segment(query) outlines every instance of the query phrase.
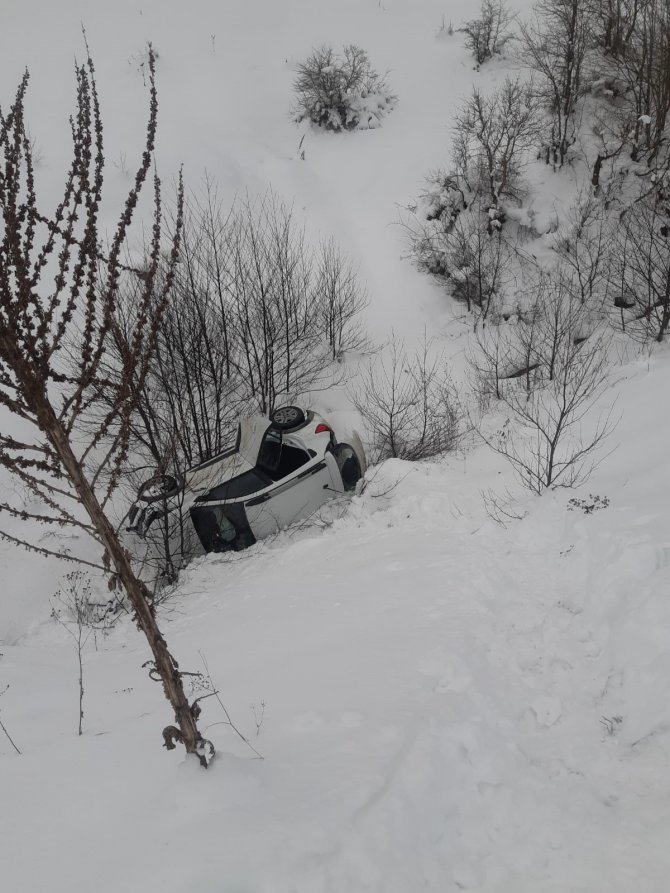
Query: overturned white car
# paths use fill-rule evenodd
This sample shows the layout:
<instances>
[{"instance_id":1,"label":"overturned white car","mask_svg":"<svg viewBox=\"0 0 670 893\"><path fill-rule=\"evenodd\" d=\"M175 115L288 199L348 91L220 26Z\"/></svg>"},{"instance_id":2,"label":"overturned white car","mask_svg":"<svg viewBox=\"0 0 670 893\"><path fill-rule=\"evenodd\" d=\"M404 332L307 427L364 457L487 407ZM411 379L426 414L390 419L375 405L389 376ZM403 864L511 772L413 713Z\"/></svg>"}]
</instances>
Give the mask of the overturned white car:
<instances>
[{"instance_id":1,"label":"overturned white car","mask_svg":"<svg viewBox=\"0 0 670 893\"><path fill-rule=\"evenodd\" d=\"M203 549L208 552L240 550L298 520L309 517L329 499L353 490L367 467L360 437L355 431L339 432L346 440L339 440L333 425L324 417L294 406L278 408L269 418L257 415L240 420L235 447L187 470L181 480L171 475L158 476L143 484L129 513L129 529L144 538L154 523L177 513L182 519L188 514Z\"/></svg>"}]
</instances>

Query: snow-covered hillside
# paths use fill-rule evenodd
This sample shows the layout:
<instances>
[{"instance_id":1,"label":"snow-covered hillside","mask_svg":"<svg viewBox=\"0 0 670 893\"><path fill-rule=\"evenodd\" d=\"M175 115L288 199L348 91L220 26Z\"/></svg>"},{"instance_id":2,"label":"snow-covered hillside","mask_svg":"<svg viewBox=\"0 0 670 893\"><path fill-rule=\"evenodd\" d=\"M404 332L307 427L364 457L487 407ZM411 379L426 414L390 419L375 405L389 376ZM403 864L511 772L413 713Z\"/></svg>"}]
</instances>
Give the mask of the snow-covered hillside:
<instances>
[{"instance_id":1,"label":"snow-covered hillside","mask_svg":"<svg viewBox=\"0 0 670 893\"><path fill-rule=\"evenodd\" d=\"M50 599L68 568L1 546L0 671L0 719L22 754L0 732L0 889L13 893L117 893L373 893L464 890L497 893L664 893L670 871L669 708L666 693L670 664L670 520L667 485L668 430L663 418L670 358L663 348L643 354L618 341L604 404L621 416L605 457L585 486L532 496L520 489L506 463L479 445L427 464L391 460L373 470L362 495L330 507L318 525L300 527L242 553L201 558L189 566L159 614L171 646L186 671L209 671L232 720L264 759L237 737L216 699L204 700L202 725L218 754L208 771L159 746L169 707L142 665L150 655L129 619L85 651L84 735L77 736L77 658L66 632L50 619ZM257 0L51 3L6 3L0 37L0 80L3 106L29 65L31 132L43 153L38 172L44 193L55 199L68 149L67 115L73 106L72 55L81 51L80 21L85 24L104 106L110 211L125 189L141 139L146 101L138 64L147 38L159 50L160 171L168 179L181 162L194 189L206 168L217 180L225 199L272 186L298 209L313 239L333 235L358 264L370 297L367 319L373 337L437 335L458 369L468 343L459 308L405 259L397 207L415 197L425 172L445 162L453 110L474 81L487 87L507 69L503 61L475 73L461 40L440 27L473 15L475 4L462 0ZM316 134L289 119L291 68L317 44L361 43L398 95L398 105L379 130L356 134ZM541 168L543 209L570 192L568 181ZM492 493L509 502L510 517L498 525L484 496ZM341 393L317 397L326 410L343 401Z\"/></svg>"}]
</instances>

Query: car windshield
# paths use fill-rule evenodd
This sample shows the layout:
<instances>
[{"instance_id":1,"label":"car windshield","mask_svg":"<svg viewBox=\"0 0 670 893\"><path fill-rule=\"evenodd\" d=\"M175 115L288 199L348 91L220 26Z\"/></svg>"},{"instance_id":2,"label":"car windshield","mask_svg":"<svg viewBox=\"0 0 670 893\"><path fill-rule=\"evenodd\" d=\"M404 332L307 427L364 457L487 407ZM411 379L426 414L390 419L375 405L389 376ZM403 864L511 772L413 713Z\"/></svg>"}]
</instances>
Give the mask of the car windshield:
<instances>
[{"instance_id":1,"label":"car windshield","mask_svg":"<svg viewBox=\"0 0 670 893\"><path fill-rule=\"evenodd\" d=\"M193 506L190 512L194 528L206 552L220 552L243 549L251 545L256 541L248 525L244 507L239 505L228 506L214 505Z\"/></svg>"}]
</instances>

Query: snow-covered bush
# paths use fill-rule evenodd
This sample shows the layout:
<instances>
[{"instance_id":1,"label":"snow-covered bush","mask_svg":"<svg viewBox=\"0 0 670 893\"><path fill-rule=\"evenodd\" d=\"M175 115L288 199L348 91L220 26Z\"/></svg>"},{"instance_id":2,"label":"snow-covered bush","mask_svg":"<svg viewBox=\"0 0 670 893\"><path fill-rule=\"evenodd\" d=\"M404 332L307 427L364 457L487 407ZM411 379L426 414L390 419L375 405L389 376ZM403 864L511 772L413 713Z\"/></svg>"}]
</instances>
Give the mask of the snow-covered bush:
<instances>
[{"instance_id":1,"label":"snow-covered bush","mask_svg":"<svg viewBox=\"0 0 670 893\"><path fill-rule=\"evenodd\" d=\"M292 112L296 122L307 120L320 127L332 131L373 129L379 126L384 116L392 110L397 99L389 90L384 78L373 69L364 50L354 45L345 46L341 55L336 54L332 47L325 45L315 49L307 59L298 66L294 86L296 97Z\"/></svg>"},{"instance_id":2,"label":"snow-covered bush","mask_svg":"<svg viewBox=\"0 0 670 893\"><path fill-rule=\"evenodd\" d=\"M404 217L403 222L410 248L410 254L419 269L439 278L448 278L452 266L449 254L449 236L452 232L460 214L468 208L465 192L466 186L460 184L458 175L439 170L428 174L425 187L416 204L407 208L408 214Z\"/></svg>"},{"instance_id":3,"label":"snow-covered bush","mask_svg":"<svg viewBox=\"0 0 670 893\"><path fill-rule=\"evenodd\" d=\"M403 344L394 337L384 351L379 361L366 369L353 396L356 407L365 420L369 437L368 452L373 462L389 458L398 458L415 461L439 455L456 447L459 433L460 411L456 393L444 357L435 354L428 340L413 356L407 353Z\"/></svg>"},{"instance_id":4,"label":"snow-covered bush","mask_svg":"<svg viewBox=\"0 0 670 893\"><path fill-rule=\"evenodd\" d=\"M466 22L459 30L466 35L465 42L466 47L471 51L478 66L502 51L503 47L511 40L512 36L510 29L513 17L503 0L483 0L479 18Z\"/></svg>"},{"instance_id":5,"label":"snow-covered bush","mask_svg":"<svg viewBox=\"0 0 670 893\"><path fill-rule=\"evenodd\" d=\"M477 318L485 319L504 290L511 271L511 250L502 227L504 217L501 212L494 213L481 198L460 187L458 175L442 176L432 178L416 206L409 208L403 222L411 256L418 269L431 275L448 287L452 296L466 304L468 311L477 310Z\"/></svg>"},{"instance_id":6,"label":"snow-covered bush","mask_svg":"<svg viewBox=\"0 0 670 893\"><path fill-rule=\"evenodd\" d=\"M501 297L510 274L511 250L500 226L492 226L490 217L482 213L475 207L472 213L460 217L447 241L450 266L449 277L452 295L466 304L468 310L477 310L478 319L485 320L493 309L497 299Z\"/></svg>"},{"instance_id":7,"label":"snow-covered bush","mask_svg":"<svg viewBox=\"0 0 670 893\"><path fill-rule=\"evenodd\" d=\"M424 191L415 205L409 206L402 222L406 232L411 256L418 268L447 283L453 296L466 303L468 310L478 309L477 317L487 317L512 269L511 260L510 235L504 232L508 206L518 203L523 193L522 170L538 133L538 118L531 85L516 79L507 78L493 94L486 96L477 88L463 104L456 118L452 152L453 166L448 172L440 171L429 175Z\"/></svg>"}]
</instances>

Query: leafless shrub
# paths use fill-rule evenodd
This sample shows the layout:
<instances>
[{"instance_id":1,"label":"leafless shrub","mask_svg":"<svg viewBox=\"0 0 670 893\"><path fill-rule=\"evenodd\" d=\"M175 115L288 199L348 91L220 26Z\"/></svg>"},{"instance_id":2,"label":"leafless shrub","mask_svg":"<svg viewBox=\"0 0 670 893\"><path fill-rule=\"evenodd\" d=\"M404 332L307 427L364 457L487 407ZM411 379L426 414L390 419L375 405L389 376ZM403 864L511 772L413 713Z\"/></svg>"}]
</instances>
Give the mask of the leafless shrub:
<instances>
[{"instance_id":1,"label":"leafless shrub","mask_svg":"<svg viewBox=\"0 0 670 893\"><path fill-rule=\"evenodd\" d=\"M315 287L317 304L320 318L318 325L321 336L328 345L333 360L340 359L348 352L367 352L371 347L360 318L362 312L368 304L368 299L358 280L355 269L341 252L332 238L322 245L317 261L317 275Z\"/></svg>"},{"instance_id":2,"label":"leafless shrub","mask_svg":"<svg viewBox=\"0 0 670 893\"><path fill-rule=\"evenodd\" d=\"M523 511L516 505L514 496L507 491L501 495L496 493L491 489L481 493L487 515L498 525L506 529L511 522L522 520L528 513Z\"/></svg>"},{"instance_id":3,"label":"leafless shrub","mask_svg":"<svg viewBox=\"0 0 670 893\"><path fill-rule=\"evenodd\" d=\"M509 320L476 329L475 344L469 356L469 362L474 374L473 385L482 411L486 411L493 400L501 400L509 388L522 389L529 393L534 389L541 378L539 350L542 338L538 322L540 314L539 303L535 303L531 308L524 311L517 307L516 315Z\"/></svg>"},{"instance_id":4,"label":"leafless shrub","mask_svg":"<svg viewBox=\"0 0 670 893\"><path fill-rule=\"evenodd\" d=\"M538 493L551 486L575 486L587 479L597 461L596 452L613 428L611 410L600 417L593 430L585 434L582 424L607 388L606 335L585 333L586 322L581 304L560 279L555 283L545 277L538 283L542 294L516 337L504 333L502 345L496 343L496 332L491 330L475 369L481 380L495 389L500 402L510 414L512 424L506 425L496 433L488 434L479 429L480 436L494 450L509 460L522 483L529 489ZM515 345L515 357L510 365L508 345ZM521 368L511 369L520 362Z\"/></svg>"},{"instance_id":5,"label":"leafless shrub","mask_svg":"<svg viewBox=\"0 0 670 893\"><path fill-rule=\"evenodd\" d=\"M341 56L337 55L331 46L324 45L312 51L311 55L297 67L297 72L293 87L296 94L292 115L297 122L308 120L320 127L331 131L372 129L378 127L384 116L392 110L397 99L389 90L384 78L373 69L364 50L354 45L345 46Z\"/></svg>"},{"instance_id":6,"label":"leafless shrub","mask_svg":"<svg viewBox=\"0 0 670 893\"><path fill-rule=\"evenodd\" d=\"M340 255L327 246L320 262L307 243L304 229L295 221L292 209L280 202L274 193L270 192L257 202L245 201L238 206L229 223L227 235L228 296L235 342L234 372L242 386L245 399L256 404L262 413L271 412L279 398L287 399L332 383L334 373L325 352L333 350L332 340L344 345L362 303L358 302L355 287ZM349 289L347 314L342 313L342 325L338 327L338 304ZM322 281L331 288L326 298L331 310L325 310L319 287Z\"/></svg>"},{"instance_id":7,"label":"leafless shrub","mask_svg":"<svg viewBox=\"0 0 670 893\"><path fill-rule=\"evenodd\" d=\"M377 363L367 368L353 396L356 407L366 422L370 440L370 449L373 462L392 457L410 460L429 458L454 449L458 439L460 415L456 393L443 356L431 356L432 346L428 340L414 355L408 354L403 344L394 337Z\"/></svg>"},{"instance_id":8,"label":"leafless shrub","mask_svg":"<svg viewBox=\"0 0 670 893\"><path fill-rule=\"evenodd\" d=\"M513 278L512 253L506 237L500 226L490 226L490 219L481 213L472 213L459 218L447 240L450 267L449 280L452 295L465 303L468 310L474 310L476 323L485 321Z\"/></svg>"},{"instance_id":9,"label":"leafless shrub","mask_svg":"<svg viewBox=\"0 0 670 893\"><path fill-rule=\"evenodd\" d=\"M504 0L483 0L480 12L480 17L464 24L459 30L466 35L465 42L466 48L471 51L478 66L500 53L504 47L512 38L512 34L510 30L514 17L505 4Z\"/></svg>"},{"instance_id":10,"label":"leafless shrub","mask_svg":"<svg viewBox=\"0 0 670 893\"><path fill-rule=\"evenodd\" d=\"M555 248L561 259L563 268L582 304L596 308L604 303L612 248L612 226L603 197L588 195L582 195L569 211L565 222L556 235Z\"/></svg>"},{"instance_id":11,"label":"leafless shrub","mask_svg":"<svg viewBox=\"0 0 670 893\"><path fill-rule=\"evenodd\" d=\"M84 687L83 656L85 647L91 636L97 639L97 633L105 634L111 629L123 608L118 599L113 598L104 602L94 599L91 582L89 575L79 569L66 575L64 585L54 596L51 602L53 619L64 628L73 641L77 653L79 705L78 734L82 736Z\"/></svg>"}]
</instances>

